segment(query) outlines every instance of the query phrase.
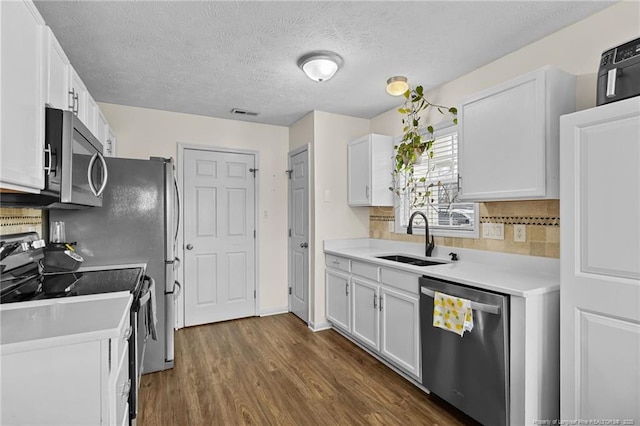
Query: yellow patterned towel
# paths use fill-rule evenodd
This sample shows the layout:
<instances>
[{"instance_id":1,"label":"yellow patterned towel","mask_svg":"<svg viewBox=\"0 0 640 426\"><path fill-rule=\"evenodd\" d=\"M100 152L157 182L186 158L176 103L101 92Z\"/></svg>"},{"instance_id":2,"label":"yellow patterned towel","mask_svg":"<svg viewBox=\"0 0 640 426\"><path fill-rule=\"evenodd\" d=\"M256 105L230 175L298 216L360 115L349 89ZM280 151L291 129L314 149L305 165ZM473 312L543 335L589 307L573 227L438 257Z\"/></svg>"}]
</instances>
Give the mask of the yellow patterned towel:
<instances>
[{"instance_id":1,"label":"yellow patterned towel","mask_svg":"<svg viewBox=\"0 0 640 426\"><path fill-rule=\"evenodd\" d=\"M471 302L466 299L462 299L439 292L435 292L434 301L433 326L441 328L455 333L461 336L467 331L473 330L473 318L471 306Z\"/></svg>"}]
</instances>

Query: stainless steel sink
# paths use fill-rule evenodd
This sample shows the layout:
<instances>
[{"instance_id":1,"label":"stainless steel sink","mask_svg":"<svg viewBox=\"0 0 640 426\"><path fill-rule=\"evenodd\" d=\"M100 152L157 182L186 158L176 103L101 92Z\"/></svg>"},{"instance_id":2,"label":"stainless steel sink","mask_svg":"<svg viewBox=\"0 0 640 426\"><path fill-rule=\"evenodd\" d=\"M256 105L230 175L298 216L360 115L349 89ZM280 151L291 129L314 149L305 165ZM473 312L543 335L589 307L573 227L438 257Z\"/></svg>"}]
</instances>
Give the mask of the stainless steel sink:
<instances>
[{"instance_id":1,"label":"stainless steel sink","mask_svg":"<svg viewBox=\"0 0 640 426\"><path fill-rule=\"evenodd\" d=\"M418 266L427 266L440 265L446 262L435 261L403 255L387 255L385 256L377 256L377 258L407 264Z\"/></svg>"}]
</instances>

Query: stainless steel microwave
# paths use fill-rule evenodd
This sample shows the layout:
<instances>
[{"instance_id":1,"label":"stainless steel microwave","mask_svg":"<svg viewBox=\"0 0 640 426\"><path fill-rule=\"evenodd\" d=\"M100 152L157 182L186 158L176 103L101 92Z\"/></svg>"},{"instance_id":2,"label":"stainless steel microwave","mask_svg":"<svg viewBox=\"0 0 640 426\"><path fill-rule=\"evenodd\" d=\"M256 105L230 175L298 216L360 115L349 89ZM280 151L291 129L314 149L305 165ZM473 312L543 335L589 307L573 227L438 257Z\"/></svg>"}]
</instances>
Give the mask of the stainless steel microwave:
<instances>
[{"instance_id":1,"label":"stainless steel microwave","mask_svg":"<svg viewBox=\"0 0 640 426\"><path fill-rule=\"evenodd\" d=\"M50 108L46 108L45 149L45 188L38 194L17 193L3 194L2 199L3 206L74 209L88 207L102 206L102 193L107 185L108 175L107 165L103 155L103 146L73 112Z\"/></svg>"}]
</instances>

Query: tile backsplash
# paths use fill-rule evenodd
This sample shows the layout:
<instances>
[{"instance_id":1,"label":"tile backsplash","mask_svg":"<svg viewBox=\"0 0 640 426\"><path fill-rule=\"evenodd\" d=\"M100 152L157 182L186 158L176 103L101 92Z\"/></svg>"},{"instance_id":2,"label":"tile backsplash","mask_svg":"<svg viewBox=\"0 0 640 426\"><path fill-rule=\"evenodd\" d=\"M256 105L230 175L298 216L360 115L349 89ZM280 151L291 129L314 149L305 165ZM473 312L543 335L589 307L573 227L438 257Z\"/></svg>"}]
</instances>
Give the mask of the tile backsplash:
<instances>
[{"instance_id":1,"label":"tile backsplash","mask_svg":"<svg viewBox=\"0 0 640 426\"><path fill-rule=\"evenodd\" d=\"M0 235L28 232L37 232L40 237L45 237L42 235L43 225L43 211L38 209L16 208L12 208L0 207Z\"/></svg>"},{"instance_id":2,"label":"tile backsplash","mask_svg":"<svg viewBox=\"0 0 640 426\"><path fill-rule=\"evenodd\" d=\"M523 201L489 202L480 204L480 218L481 226L486 223L504 223L504 240L485 239L481 237L477 239L469 238L435 237L436 245L502 252L556 258L560 256L559 200L543 200L539 201ZM389 222L394 220L394 207L370 207L370 238L417 242L424 242L424 236L395 233L389 231ZM526 229L526 242L514 242L514 225L524 225Z\"/></svg>"}]
</instances>

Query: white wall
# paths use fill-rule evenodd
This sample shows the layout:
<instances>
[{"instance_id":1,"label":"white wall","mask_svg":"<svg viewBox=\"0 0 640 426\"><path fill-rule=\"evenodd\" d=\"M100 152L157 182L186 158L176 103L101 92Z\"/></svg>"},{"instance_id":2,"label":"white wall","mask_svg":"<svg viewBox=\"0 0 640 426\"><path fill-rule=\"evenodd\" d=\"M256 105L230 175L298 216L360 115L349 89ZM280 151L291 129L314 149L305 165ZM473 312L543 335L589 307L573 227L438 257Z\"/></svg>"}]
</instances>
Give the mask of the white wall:
<instances>
[{"instance_id":1,"label":"white wall","mask_svg":"<svg viewBox=\"0 0 640 426\"><path fill-rule=\"evenodd\" d=\"M260 312L273 312L287 307L287 263L285 254L287 249L287 181L286 176L289 130L285 127L260 124L110 104L100 103L100 107L117 136L116 152L119 157L146 158L153 156L177 157L177 143L257 151L259 155L259 207L258 216L259 220L258 275Z\"/></svg>"},{"instance_id":2,"label":"white wall","mask_svg":"<svg viewBox=\"0 0 640 426\"><path fill-rule=\"evenodd\" d=\"M437 88L428 91L426 98L435 103L454 107L463 98L548 64L552 65L578 76L576 102L577 109L581 110L595 106L596 92L596 77L601 55L605 50L640 36L640 1L623 1L512 53ZM400 115L393 109L373 118L371 124L371 132L393 135L401 135ZM442 119L437 114L428 118L434 124ZM416 86L422 82L409 82Z\"/></svg>"},{"instance_id":3,"label":"white wall","mask_svg":"<svg viewBox=\"0 0 640 426\"><path fill-rule=\"evenodd\" d=\"M314 266L312 290L314 294L313 303L313 323L319 326L326 322L325 311L324 260L323 241L327 239L369 237L369 209L365 207L349 207L347 203L347 142L369 133L369 120L316 111L314 111L314 147L315 213Z\"/></svg>"}]
</instances>

